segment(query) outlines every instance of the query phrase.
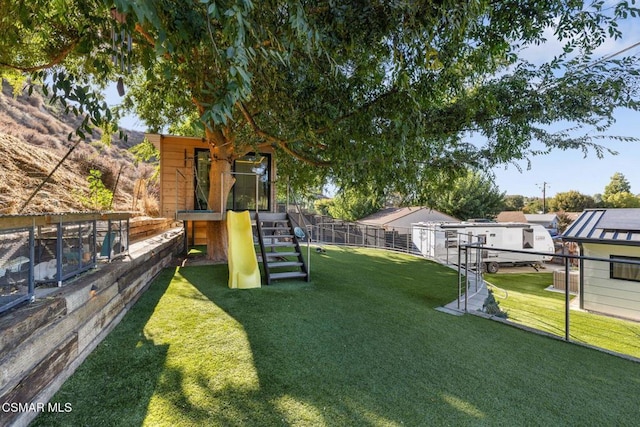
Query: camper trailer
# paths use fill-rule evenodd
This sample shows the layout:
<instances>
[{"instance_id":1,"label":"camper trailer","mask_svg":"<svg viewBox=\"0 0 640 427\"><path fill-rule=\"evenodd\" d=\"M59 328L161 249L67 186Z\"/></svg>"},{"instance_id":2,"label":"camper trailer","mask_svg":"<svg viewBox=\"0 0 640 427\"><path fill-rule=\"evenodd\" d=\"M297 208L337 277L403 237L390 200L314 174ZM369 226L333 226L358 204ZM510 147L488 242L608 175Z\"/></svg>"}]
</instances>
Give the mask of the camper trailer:
<instances>
[{"instance_id":1,"label":"camper trailer","mask_svg":"<svg viewBox=\"0 0 640 427\"><path fill-rule=\"evenodd\" d=\"M412 224L412 235L414 244L422 255L432 258L440 259L453 264L458 263L458 248L469 243L478 243L482 244L481 255L482 263L487 272L496 273L502 265L535 265L551 259L554 252L554 244L548 231L540 225L523 223L458 222L456 223L418 223ZM549 253L541 256L540 252ZM504 250L519 251L510 252Z\"/></svg>"}]
</instances>

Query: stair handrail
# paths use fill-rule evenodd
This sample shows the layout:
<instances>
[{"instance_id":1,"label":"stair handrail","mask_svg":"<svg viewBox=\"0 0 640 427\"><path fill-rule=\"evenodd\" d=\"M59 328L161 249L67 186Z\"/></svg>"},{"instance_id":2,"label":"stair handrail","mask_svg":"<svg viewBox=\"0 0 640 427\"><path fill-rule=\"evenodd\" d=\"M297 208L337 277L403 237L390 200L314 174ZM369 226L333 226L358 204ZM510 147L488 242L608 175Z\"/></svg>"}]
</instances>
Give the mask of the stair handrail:
<instances>
[{"instance_id":1,"label":"stair handrail","mask_svg":"<svg viewBox=\"0 0 640 427\"><path fill-rule=\"evenodd\" d=\"M262 226L258 211L255 211L255 217L256 227L261 254L263 267L264 268L265 276L267 284L270 284L270 272L267 259L266 251L264 243L264 235L262 230Z\"/></svg>"},{"instance_id":2,"label":"stair handrail","mask_svg":"<svg viewBox=\"0 0 640 427\"><path fill-rule=\"evenodd\" d=\"M306 266L307 280L310 280L310 273L311 269L310 265L311 261L310 252L310 244L312 237L313 224L308 224L304 215L301 210L296 198L295 194L292 195L293 204L297 210L297 214L302 220L304 224L304 228L306 232L307 259ZM299 225L298 221L294 221ZM288 204L287 207L285 210L288 210ZM297 239L297 235L295 238Z\"/></svg>"}]
</instances>

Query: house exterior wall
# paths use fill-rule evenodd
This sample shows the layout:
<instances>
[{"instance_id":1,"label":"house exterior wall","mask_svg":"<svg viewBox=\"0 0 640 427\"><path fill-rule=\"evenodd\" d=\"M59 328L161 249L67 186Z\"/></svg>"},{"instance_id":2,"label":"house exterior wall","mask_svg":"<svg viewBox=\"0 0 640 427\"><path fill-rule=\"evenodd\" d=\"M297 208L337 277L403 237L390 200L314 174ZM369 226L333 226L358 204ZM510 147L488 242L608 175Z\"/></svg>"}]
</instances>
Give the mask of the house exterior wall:
<instances>
[{"instance_id":1,"label":"house exterior wall","mask_svg":"<svg viewBox=\"0 0 640 427\"><path fill-rule=\"evenodd\" d=\"M583 309L590 310L602 313L636 320L640 320L640 282L610 278L610 262L584 260L583 293ZM640 247L632 246L583 243L583 255L590 257L608 258L612 255L636 257L640 257Z\"/></svg>"}]
</instances>

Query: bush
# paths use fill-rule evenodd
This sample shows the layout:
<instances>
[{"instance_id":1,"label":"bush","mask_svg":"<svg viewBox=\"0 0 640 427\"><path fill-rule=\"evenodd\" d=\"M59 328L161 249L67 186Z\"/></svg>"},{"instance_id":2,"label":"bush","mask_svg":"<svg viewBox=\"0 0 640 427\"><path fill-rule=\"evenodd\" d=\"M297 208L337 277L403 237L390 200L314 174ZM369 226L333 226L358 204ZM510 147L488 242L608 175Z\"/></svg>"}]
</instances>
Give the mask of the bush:
<instances>
[{"instance_id":1,"label":"bush","mask_svg":"<svg viewBox=\"0 0 640 427\"><path fill-rule=\"evenodd\" d=\"M102 173L98 170L91 170L87 179L89 187L89 197L83 195L79 196L82 203L96 210L100 210L109 209L111 205L113 194L104 184L102 181Z\"/></svg>"},{"instance_id":2,"label":"bush","mask_svg":"<svg viewBox=\"0 0 640 427\"><path fill-rule=\"evenodd\" d=\"M499 302L495 298L492 290L488 290L488 295L483 304L483 312L500 318L507 318L507 312L503 311L499 306Z\"/></svg>"}]
</instances>

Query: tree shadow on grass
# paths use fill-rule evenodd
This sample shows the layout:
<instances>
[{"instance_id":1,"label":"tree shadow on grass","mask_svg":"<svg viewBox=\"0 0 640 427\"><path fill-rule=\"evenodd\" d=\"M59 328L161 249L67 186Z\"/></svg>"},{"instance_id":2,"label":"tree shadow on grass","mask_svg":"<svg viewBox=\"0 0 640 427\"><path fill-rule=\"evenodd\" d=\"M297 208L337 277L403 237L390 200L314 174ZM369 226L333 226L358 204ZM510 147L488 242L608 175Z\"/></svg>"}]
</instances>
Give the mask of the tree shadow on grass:
<instances>
[{"instance_id":1,"label":"tree shadow on grass","mask_svg":"<svg viewBox=\"0 0 640 427\"><path fill-rule=\"evenodd\" d=\"M311 282L277 282L271 286L253 290L233 290L226 288L226 267L181 268L180 274L212 302L242 326L251 349L251 368L255 370L258 379L255 387L248 390L232 387L208 391L208 401L218 401L213 410L184 412L192 422L207 422L217 425L234 425L241 421L266 425L296 424L307 425L374 425L411 423L438 423L446 413L446 419L468 422L478 419L480 410L469 411L452 408L451 401L463 401L463 398L443 398L443 387L433 382L434 373L440 371L436 364L449 354L441 352L435 357L415 363L415 358L424 358L425 341L436 338L444 332L428 327L420 327L419 323L428 324L432 307L417 304L407 305L416 295L414 288L422 285L403 281L392 290L374 283L327 283L334 279L317 267ZM199 381L205 390L209 380L206 376ZM175 395L173 404L179 409L180 399ZM445 396L456 396L456 391L448 390Z\"/></svg>"},{"instance_id":2,"label":"tree shadow on grass","mask_svg":"<svg viewBox=\"0 0 640 427\"><path fill-rule=\"evenodd\" d=\"M595 420L622 419L628 411L635 411L633 399L618 399L612 382L591 381L588 372L603 369L631 388L640 390L640 386L625 381L630 365L546 339L479 319L443 315L418 299L433 293L445 297L436 278L453 279L452 291L455 298L455 273L452 278L442 266L417 270L413 273L429 276L429 280L415 281L390 279L406 273L375 259L373 273L364 258L347 254L346 259L332 259L323 265L318 257L313 258L312 282L278 282L262 289L234 290L226 288L227 271L225 266L181 269L180 274L241 330L249 348L250 359L244 358L245 366L256 374L251 387L231 386L212 388L210 374L201 374L197 381L214 408L184 414L190 422L217 425L427 425L529 424L534 419L543 424L589 423ZM598 404L588 406L563 402L561 395L568 390L577 390Z\"/></svg>"},{"instance_id":3,"label":"tree shadow on grass","mask_svg":"<svg viewBox=\"0 0 640 427\"><path fill-rule=\"evenodd\" d=\"M349 256L322 261L315 256L311 282L282 281L261 289L241 290L227 288L228 272L226 265L181 268L151 287L159 294L143 297L112 335L123 335L111 342L111 335L96 353L103 354L76 379L80 384L69 394L55 397L61 402L90 395L70 413L45 418L39 425L273 425L523 425L535 420L538 425L601 423L620 419L638 409L633 397L640 392L640 384L627 381L635 366L591 353L470 316L456 317L436 312L431 305L418 301L433 293L441 300L455 294L455 275L451 291L442 291L438 278L441 267L424 269L418 262L413 275L433 276L427 280L404 280L404 265L371 267L364 256ZM563 398L570 390L580 390L580 402L567 402ZM109 380L121 384L117 391L108 387ZM622 388L630 398L622 400L617 391ZM102 386L110 404L102 404ZM133 374L146 371L143 381ZM95 376L103 378L96 387Z\"/></svg>"},{"instance_id":4,"label":"tree shadow on grass","mask_svg":"<svg viewBox=\"0 0 640 427\"><path fill-rule=\"evenodd\" d=\"M35 419L31 426L48 426L93 425L108 426L139 425L143 423L147 409L157 383L163 372L169 345L156 343L145 335L144 328L173 279L175 269L165 269L155 279L149 288L115 328L97 347L54 396L51 401L60 403L62 408L67 403L73 409L69 412L45 412Z\"/></svg>"}]
</instances>

